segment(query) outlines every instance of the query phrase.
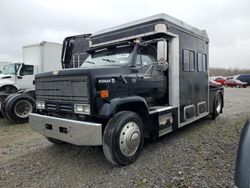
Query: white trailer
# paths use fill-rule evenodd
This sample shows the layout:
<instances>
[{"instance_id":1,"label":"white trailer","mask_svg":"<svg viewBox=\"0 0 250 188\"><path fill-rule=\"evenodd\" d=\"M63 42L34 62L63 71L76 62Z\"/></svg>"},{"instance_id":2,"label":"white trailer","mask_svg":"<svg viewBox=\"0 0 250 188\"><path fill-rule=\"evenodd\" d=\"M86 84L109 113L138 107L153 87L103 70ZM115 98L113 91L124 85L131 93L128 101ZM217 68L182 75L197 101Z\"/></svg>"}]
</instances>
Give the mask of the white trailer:
<instances>
[{"instance_id":1,"label":"white trailer","mask_svg":"<svg viewBox=\"0 0 250 188\"><path fill-rule=\"evenodd\" d=\"M25 62L25 64L35 65L38 67L38 71L39 73L44 72L49 72L47 71L62 69L61 62L61 54L62 46L61 44L43 41L44 42L42 42L38 44L23 46L23 62Z\"/></svg>"}]
</instances>

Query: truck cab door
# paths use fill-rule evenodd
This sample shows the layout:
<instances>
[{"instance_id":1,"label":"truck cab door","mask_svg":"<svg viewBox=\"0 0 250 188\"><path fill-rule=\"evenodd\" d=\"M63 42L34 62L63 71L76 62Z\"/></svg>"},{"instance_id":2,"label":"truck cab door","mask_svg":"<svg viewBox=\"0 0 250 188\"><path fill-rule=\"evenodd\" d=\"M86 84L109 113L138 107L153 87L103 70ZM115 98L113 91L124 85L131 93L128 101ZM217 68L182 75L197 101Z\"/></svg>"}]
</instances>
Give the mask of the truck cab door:
<instances>
[{"instance_id":1,"label":"truck cab door","mask_svg":"<svg viewBox=\"0 0 250 188\"><path fill-rule=\"evenodd\" d=\"M140 46L138 50L137 54L135 58L135 63L138 68L138 72L136 76L137 82L136 81L134 88L135 86L136 93L140 93L144 98L151 100L159 99L165 96L165 95L167 91L167 80L165 75L163 71L159 71L158 67L157 58L157 46L152 44L145 46Z\"/></svg>"},{"instance_id":2,"label":"truck cab door","mask_svg":"<svg viewBox=\"0 0 250 188\"><path fill-rule=\"evenodd\" d=\"M33 82L34 78L34 76L37 72L37 67L33 65L27 65L23 64L20 68L17 74L17 77L16 82L20 89L27 89L34 88Z\"/></svg>"}]
</instances>

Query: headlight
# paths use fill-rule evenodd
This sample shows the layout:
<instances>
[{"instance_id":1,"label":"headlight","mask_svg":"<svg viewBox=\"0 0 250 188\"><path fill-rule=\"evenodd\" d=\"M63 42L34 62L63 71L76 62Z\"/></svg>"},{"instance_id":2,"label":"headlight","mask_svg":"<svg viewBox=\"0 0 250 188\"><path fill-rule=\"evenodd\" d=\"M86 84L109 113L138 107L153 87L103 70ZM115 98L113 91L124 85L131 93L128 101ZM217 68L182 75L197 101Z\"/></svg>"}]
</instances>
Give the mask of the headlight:
<instances>
[{"instance_id":1,"label":"headlight","mask_svg":"<svg viewBox=\"0 0 250 188\"><path fill-rule=\"evenodd\" d=\"M75 104L74 107L74 112L78 114L90 114L90 105L86 104Z\"/></svg>"},{"instance_id":2,"label":"headlight","mask_svg":"<svg viewBox=\"0 0 250 188\"><path fill-rule=\"evenodd\" d=\"M45 109L45 102L43 101L36 101L36 108L39 109Z\"/></svg>"}]
</instances>

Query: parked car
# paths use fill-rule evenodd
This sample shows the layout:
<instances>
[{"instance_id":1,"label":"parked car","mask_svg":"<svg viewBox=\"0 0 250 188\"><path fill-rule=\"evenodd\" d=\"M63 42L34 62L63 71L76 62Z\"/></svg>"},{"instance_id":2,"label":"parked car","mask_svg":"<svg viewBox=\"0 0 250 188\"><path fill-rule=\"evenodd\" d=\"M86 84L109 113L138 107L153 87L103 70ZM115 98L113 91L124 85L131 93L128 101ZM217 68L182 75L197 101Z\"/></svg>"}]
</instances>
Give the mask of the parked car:
<instances>
[{"instance_id":1,"label":"parked car","mask_svg":"<svg viewBox=\"0 0 250 188\"><path fill-rule=\"evenodd\" d=\"M229 79L231 80L227 80L224 82L224 86L229 87L241 87L246 88L247 87L247 83L246 82L242 82L239 80L233 79Z\"/></svg>"},{"instance_id":2,"label":"parked car","mask_svg":"<svg viewBox=\"0 0 250 188\"><path fill-rule=\"evenodd\" d=\"M234 76L234 79L239 80L243 82L246 82L249 87L250 85L250 74L242 74Z\"/></svg>"},{"instance_id":3,"label":"parked car","mask_svg":"<svg viewBox=\"0 0 250 188\"><path fill-rule=\"evenodd\" d=\"M224 82L227 80L225 78L220 76L221 77L218 77L214 80L217 82L222 83L220 84L224 85Z\"/></svg>"},{"instance_id":4,"label":"parked car","mask_svg":"<svg viewBox=\"0 0 250 188\"><path fill-rule=\"evenodd\" d=\"M210 85L215 86L221 86L223 85L219 82L214 81L216 80L210 80L209 83Z\"/></svg>"}]
</instances>

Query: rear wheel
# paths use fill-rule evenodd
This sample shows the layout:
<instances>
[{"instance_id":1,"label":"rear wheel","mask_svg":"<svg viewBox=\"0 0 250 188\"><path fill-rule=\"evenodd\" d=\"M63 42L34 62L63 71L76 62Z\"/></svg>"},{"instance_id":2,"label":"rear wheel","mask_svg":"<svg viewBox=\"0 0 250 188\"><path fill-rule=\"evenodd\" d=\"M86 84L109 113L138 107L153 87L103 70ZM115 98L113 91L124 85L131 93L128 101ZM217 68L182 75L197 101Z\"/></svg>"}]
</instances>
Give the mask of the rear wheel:
<instances>
[{"instance_id":1,"label":"rear wheel","mask_svg":"<svg viewBox=\"0 0 250 188\"><path fill-rule=\"evenodd\" d=\"M5 113L9 120L10 120L17 123L24 123L28 122L28 118L30 113L34 111L35 107L35 102L33 98L25 94L15 94L6 102L5 107Z\"/></svg>"},{"instance_id":2,"label":"rear wheel","mask_svg":"<svg viewBox=\"0 0 250 188\"><path fill-rule=\"evenodd\" d=\"M212 119L216 119L216 118L222 111L223 101L222 97L220 93L217 93L215 98L213 111L212 115Z\"/></svg>"},{"instance_id":3,"label":"rear wheel","mask_svg":"<svg viewBox=\"0 0 250 188\"><path fill-rule=\"evenodd\" d=\"M134 162L139 156L143 148L144 138L144 133L143 124L141 119L139 115L133 112L127 111L123 111L116 114L108 123L105 128L103 138L103 149L105 156L109 162L113 164L122 166L130 164Z\"/></svg>"},{"instance_id":4,"label":"rear wheel","mask_svg":"<svg viewBox=\"0 0 250 188\"><path fill-rule=\"evenodd\" d=\"M1 110L2 114L4 117L5 118L10 121L10 119L6 113L6 108L7 110L6 104L8 104L8 103L14 96L15 95L17 94L11 94L5 98L2 102L1 106Z\"/></svg>"}]
</instances>

